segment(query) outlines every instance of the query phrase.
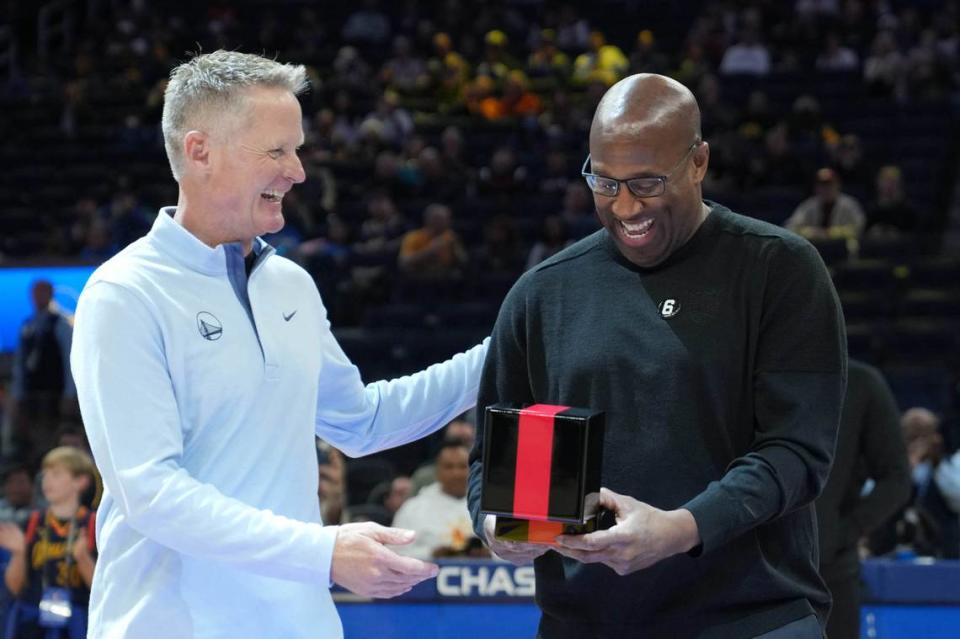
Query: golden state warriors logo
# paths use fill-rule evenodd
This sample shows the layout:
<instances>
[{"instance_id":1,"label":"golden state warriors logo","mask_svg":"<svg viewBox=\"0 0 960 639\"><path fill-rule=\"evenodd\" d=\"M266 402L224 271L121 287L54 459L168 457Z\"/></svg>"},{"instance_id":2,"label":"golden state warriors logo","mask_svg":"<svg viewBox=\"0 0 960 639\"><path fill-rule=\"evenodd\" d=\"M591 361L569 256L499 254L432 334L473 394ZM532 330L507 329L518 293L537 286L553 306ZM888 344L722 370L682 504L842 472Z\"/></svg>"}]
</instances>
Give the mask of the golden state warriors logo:
<instances>
[{"instance_id":1,"label":"golden state warriors logo","mask_svg":"<svg viewBox=\"0 0 960 639\"><path fill-rule=\"evenodd\" d=\"M222 325L216 317L207 312L199 312L197 315L197 323L200 334L203 338L211 341L215 341L221 338L223 332Z\"/></svg>"}]
</instances>

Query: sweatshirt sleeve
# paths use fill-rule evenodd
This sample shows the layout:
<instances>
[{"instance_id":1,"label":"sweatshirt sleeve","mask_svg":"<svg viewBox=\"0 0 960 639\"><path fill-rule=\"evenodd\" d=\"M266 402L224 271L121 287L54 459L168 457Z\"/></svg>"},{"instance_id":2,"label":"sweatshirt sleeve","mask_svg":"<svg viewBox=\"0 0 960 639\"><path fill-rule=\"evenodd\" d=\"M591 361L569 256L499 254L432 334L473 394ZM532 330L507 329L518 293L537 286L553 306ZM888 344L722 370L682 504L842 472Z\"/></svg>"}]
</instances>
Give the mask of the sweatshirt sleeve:
<instances>
[{"instance_id":1,"label":"sweatshirt sleeve","mask_svg":"<svg viewBox=\"0 0 960 639\"><path fill-rule=\"evenodd\" d=\"M794 238L773 244L762 268L766 269L761 293L756 352L753 359L754 437L748 452L732 462L721 479L712 483L684 506L696 519L702 542L699 551L708 552L755 527L811 503L824 487L832 462L846 382L846 339L840 305L825 267L810 243Z\"/></svg>"},{"instance_id":2,"label":"sweatshirt sleeve","mask_svg":"<svg viewBox=\"0 0 960 639\"><path fill-rule=\"evenodd\" d=\"M384 380L364 385L357 368L349 360L331 332L329 322L325 317L322 339L325 358L320 374L316 418L316 434L347 454L355 457L402 445L421 438L441 428L457 416L475 405L480 373L490 338L444 362L435 364L420 372L391 380Z\"/></svg>"},{"instance_id":3,"label":"sweatshirt sleeve","mask_svg":"<svg viewBox=\"0 0 960 639\"><path fill-rule=\"evenodd\" d=\"M75 323L71 361L83 418L94 456L105 486L125 523L148 539L183 554L207 560L215 560L262 575L327 585L338 528L298 521L249 506L192 477L182 465L184 440L176 396L167 365L162 331L146 300L117 284L101 281L89 284L80 298Z\"/></svg>"},{"instance_id":4,"label":"sweatshirt sleeve","mask_svg":"<svg viewBox=\"0 0 960 639\"><path fill-rule=\"evenodd\" d=\"M533 395L530 385L526 361L526 336L525 301L522 291L529 276L524 276L507 296L502 306L491 337L490 346L483 367L478 398L478 424L475 444L470 456L468 488L468 507L475 532L480 539L486 539L483 529L484 516L480 511L480 505L483 465L485 407L503 401L524 405L533 403Z\"/></svg>"}]
</instances>

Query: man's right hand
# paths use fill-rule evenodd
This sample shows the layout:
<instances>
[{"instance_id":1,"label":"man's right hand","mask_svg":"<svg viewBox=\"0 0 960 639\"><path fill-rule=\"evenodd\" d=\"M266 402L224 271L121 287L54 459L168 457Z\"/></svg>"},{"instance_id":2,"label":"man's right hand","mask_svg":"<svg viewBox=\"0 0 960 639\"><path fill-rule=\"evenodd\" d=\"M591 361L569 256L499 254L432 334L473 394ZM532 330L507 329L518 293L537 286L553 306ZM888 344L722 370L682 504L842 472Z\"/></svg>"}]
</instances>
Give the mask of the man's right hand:
<instances>
[{"instance_id":1,"label":"man's right hand","mask_svg":"<svg viewBox=\"0 0 960 639\"><path fill-rule=\"evenodd\" d=\"M394 528L388 528L372 522L361 522L340 525L333 553L331 572L333 581L350 591L360 595L378 598L389 598L405 593L419 582L437 575L438 567L434 564L399 555L386 548L384 544L401 545L412 543L414 536L413 531Z\"/></svg>"},{"instance_id":2,"label":"man's right hand","mask_svg":"<svg viewBox=\"0 0 960 639\"><path fill-rule=\"evenodd\" d=\"M542 544L532 544L528 543L497 540L494 535L496 519L496 515L486 515L484 522L484 531L488 547L497 556L516 565L530 564L535 559L549 550L549 546Z\"/></svg>"}]
</instances>

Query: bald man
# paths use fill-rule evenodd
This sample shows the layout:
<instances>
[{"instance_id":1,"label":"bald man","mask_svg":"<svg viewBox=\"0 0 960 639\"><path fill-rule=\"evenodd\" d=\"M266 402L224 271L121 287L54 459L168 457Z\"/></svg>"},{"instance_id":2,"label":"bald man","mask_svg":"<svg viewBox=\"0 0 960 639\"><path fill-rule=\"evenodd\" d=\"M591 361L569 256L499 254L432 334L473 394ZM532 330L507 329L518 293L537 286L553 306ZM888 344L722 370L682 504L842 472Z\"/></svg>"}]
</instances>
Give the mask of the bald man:
<instances>
[{"instance_id":1,"label":"bald man","mask_svg":"<svg viewBox=\"0 0 960 639\"><path fill-rule=\"evenodd\" d=\"M498 555L519 564L535 559L537 601L542 610L538 635L544 639L598 637L689 638L820 638L831 600L818 572L816 527L812 503L827 479L837 433L846 378L845 336L838 300L822 261L807 241L780 228L740 216L720 204L703 200L701 187L709 162L709 145L701 139L699 107L689 90L667 77L645 74L626 78L605 93L593 120L583 173L604 228L523 274L506 298L496 324L481 380L479 406L503 401L570 405L607 411L600 503L617 514L613 528L582 536L559 536L557 547L500 542L491 535L495 517L479 512L483 451L482 437L472 452L469 502L476 531Z\"/></svg>"}]
</instances>

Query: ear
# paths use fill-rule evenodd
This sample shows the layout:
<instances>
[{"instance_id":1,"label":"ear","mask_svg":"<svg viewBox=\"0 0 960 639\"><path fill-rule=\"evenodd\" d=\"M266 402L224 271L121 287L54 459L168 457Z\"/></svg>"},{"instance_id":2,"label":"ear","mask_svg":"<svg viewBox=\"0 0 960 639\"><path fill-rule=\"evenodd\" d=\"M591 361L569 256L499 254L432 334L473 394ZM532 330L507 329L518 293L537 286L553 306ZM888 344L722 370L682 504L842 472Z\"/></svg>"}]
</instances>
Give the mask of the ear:
<instances>
[{"instance_id":1,"label":"ear","mask_svg":"<svg viewBox=\"0 0 960 639\"><path fill-rule=\"evenodd\" d=\"M706 141L702 141L700 145L694 150L692 160L694 167L693 175L695 183L702 183L705 178L708 167L710 150L709 145Z\"/></svg>"},{"instance_id":2,"label":"ear","mask_svg":"<svg viewBox=\"0 0 960 639\"><path fill-rule=\"evenodd\" d=\"M195 130L191 130L184 136L183 143L184 158L186 164L200 170L200 172L206 172L210 164L210 142L209 137L206 133Z\"/></svg>"},{"instance_id":3,"label":"ear","mask_svg":"<svg viewBox=\"0 0 960 639\"><path fill-rule=\"evenodd\" d=\"M80 491L81 495L87 491L90 487L92 482L91 476L87 474L82 474L82 475L75 477L80 487Z\"/></svg>"}]
</instances>

